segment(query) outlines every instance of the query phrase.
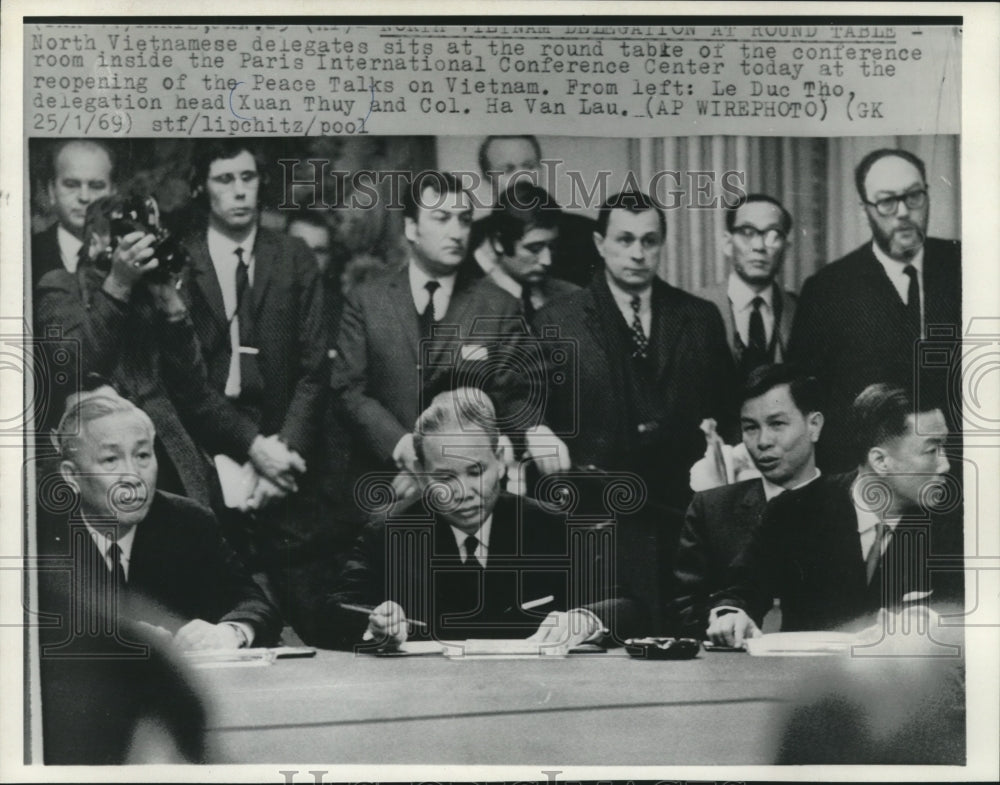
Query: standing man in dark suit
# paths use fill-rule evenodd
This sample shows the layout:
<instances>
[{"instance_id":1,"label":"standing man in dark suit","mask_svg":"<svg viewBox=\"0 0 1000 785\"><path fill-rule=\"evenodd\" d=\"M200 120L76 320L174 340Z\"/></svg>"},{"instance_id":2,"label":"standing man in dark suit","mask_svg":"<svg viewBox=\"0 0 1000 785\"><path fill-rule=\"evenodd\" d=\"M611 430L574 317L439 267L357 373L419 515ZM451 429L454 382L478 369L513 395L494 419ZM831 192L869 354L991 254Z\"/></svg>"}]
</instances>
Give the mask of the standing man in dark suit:
<instances>
[{"instance_id":1,"label":"standing man in dark suit","mask_svg":"<svg viewBox=\"0 0 1000 785\"><path fill-rule=\"evenodd\" d=\"M577 285L551 276L553 249L558 242L560 209L552 205L551 198L545 190L520 180L502 194L488 219L487 235L498 262L487 275L497 285L521 301L525 317L530 321L537 310L556 297L577 290Z\"/></svg>"},{"instance_id":2,"label":"standing man in dark suit","mask_svg":"<svg viewBox=\"0 0 1000 785\"><path fill-rule=\"evenodd\" d=\"M795 295L782 289L777 281L791 237L792 217L776 199L762 194L751 194L742 197L736 205L726 209L725 222L724 254L732 266L727 282L697 292L698 296L713 302L719 310L726 328L728 342L741 379L745 379L756 366L784 362L796 306Z\"/></svg>"},{"instance_id":3,"label":"standing man in dark suit","mask_svg":"<svg viewBox=\"0 0 1000 785\"><path fill-rule=\"evenodd\" d=\"M953 431L961 425L955 416L960 402L950 395L948 373L920 366L916 361L918 340L931 338L928 327L950 328L956 337L961 335L961 243L926 237L930 202L923 160L902 149L879 149L867 155L856 168L855 181L874 240L818 271L803 286L789 349L789 360L818 377L829 391L828 437L819 454L821 467L839 472L850 468L851 434L847 426L851 403L863 388L878 381L916 387L922 399L931 400L943 410Z\"/></svg>"},{"instance_id":4,"label":"standing man in dark suit","mask_svg":"<svg viewBox=\"0 0 1000 785\"><path fill-rule=\"evenodd\" d=\"M570 463L578 466L591 465L603 470L635 472L647 482L650 498L682 510L689 500L688 469L704 453L704 437L698 425L710 416L726 426L735 420L730 394L733 374L721 317L711 304L670 286L656 276L660 250L665 238L665 217L648 196L634 191L613 195L602 205L593 239L605 263L588 287L552 302L536 314L535 327L558 326L560 338L576 341L578 362L557 370L571 374L566 383L549 385L545 422L564 439ZM541 465L543 474L559 468L555 459Z\"/></svg>"},{"instance_id":5,"label":"standing man in dark suit","mask_svg":"<svg viewBox=\"0 0 1000 785\"><path fill-rule=\"evenodd\" d=\"M368 523L330 599L327 620L331 643L350 646L371 639L393 647L409 638L407 618L427 623L425 634L437 640L477 638L524 638L555 646L602 641L610 630L622 636L635 632L638 610L634 601L619 597L601 555L590 546L601 534L598 527L568 527L565 517L548 512L533 501L501 492L500 483L504 468L495 411L489 399L477 390L465 388L439 394L416 422L414 437L424 495L395 506L385 518ZM344 608L343 604L373 608L368 618Z\"/></svg>"},{"instance_id":6,"label":"standing man in dark suit","mask_svg":"<svg viewBox=\"0 0 1000 785\"><path fill-rule=\"evenodd\" d=\"M262 172L253 150L243 139L208 140L196 151L192 179L195 196L207 210L207 226L187 240L192 262L184 289L208 370L209 383L228 398L244 416L240 451L227 453L232 462L217 458L224 494L229 490L229 504L248 514L231 522L227 532L256 542L261 566L269 576L291 624L302 626L313 592L307 577L322 559L321 522L315 520L316 465L309 471L321 425L326 386L328 341L318 267L304 243L258 225L258 191Z\"/></svg>"},{"instance_id":7,"label":"standing man in dark suit","mask_svg":"<svg viewBox=\"0 0 1000 785\"><path fill-rule=\"evenodd\" d=\"M85 139L74 139L58 143L51 151L47 185L49 201L54 209L57 220L50 228L31 236L32 281L34 286L48 272L61 268L72 274L76 271L83 240L87 207L95 200L114 193L114 157L110 148L100 141Z\"/></svg>"},{"instance_id":8,"label":"standing man in dark suit","mask_svg":"<svg viewBox=\"0 0 1000 785\"><path fill-rule=\"evenodd\" d=\"M950 467L943 448L949 431L941 410L917 407L913 396L902 388L879 384L866 388L854 403L855 432L862 435L855 447L858 469L847 474L821 477L805 486L782 494L767 506L761 524L732 566L728 587L714 596L707 636L715 643L738 646L759 633L759 624L775 597L781 600L783 630L828 630L844 626L860 628L872 623L879 609L897 610L906 602L930 595L933 602L962 602L962 518L927 508L930 499L957 496L955 487L943 494L937 489Z\"/></svg>"},{"instance_id":9,"label":"standing man in dark suit","mask_svg":"<svg viewBox=\"0 0 1000 785\"><path fill-rule=\"evenodd\" d=\"M72 397L54 439L62 460L60 470L78 499L67 528L40 532L39 554L52 568L68 560L67 568L41 571L40 610L61 614L61 626L43 630L47 656L89 644L77 637L96 633L81 613L100 613L114 624L120 617L148 623L173 636L174 643L182 648L211 649L273 644L280 631L280 617L222 537L212 512L193 501L157 490L157 461L152 447L156 432L148 415L107 387Z\"/></svg>"},{"instance_id":10,"label":"standing man in dark suit","mask_svg":"<svg viewBox=\"0 0 1000 785\"><path fill-rule=\"evenodd\" d=\"M335 408L351 432L355 447L353 480L368 471L396 468L412 473L417 468L411 425L436 393L461 386L483 386L497 406L505 431L522 429L531 422L523 411L527 378L511 372L506 365L511 349L526 332L518 301L488 280L473 278L459 269L466 249L472 213L471 199L454 175L428 170L417 175L404 194L404 225L411 255L405 268L389 271L350 290L343 309L331 379Z\"/></svg>"},{"instance_id":11,"label":"standing man in dark suit","mask_svg":"<svg viewBox=\"0 0 1000 785\"><path fill-rule=\"evenodd\" d=\"M674 595L671 612L678 634L701 638L708 625L708 604L710 596L724 588L727 568L747 543L757 526L766 503L782 493L808 484L820 476L815 464L815 446L824 425L820 404L821 392L818 381L812 377L804 377L787 365L759 366L752 371L742 391L741 422L743 443L761 476L695 494L687 511L673 567Z\"/></svg>"},{"instance_id":12,"label":"standing man in dark suit","mask_svg":"<svg viewBox=\"0 0 1000 785\"><path fill-rule=\"evenodd\" d=\"M555 184L543 180L542 151L537 138L532 135L503 136L495 135L486 138L479 147L478 162L482 173L492 187L494 204L512 184L520 182L540 187L543 183L551 188ZM591 241L594 230L594 221L586 216L559 210L555 224L558 231L558 239L552 246L552 276L585 287L602 262ZM468 248L469 257L464 266L474 275L488 274L497 264L496 252L489 241L490 216L472 222ZM560 206L550 197L550 207L557 210ZM546 168L550 175L555 168Z\"/></svg>"},{"instance_id":13,"label":"standing man in dark suit","mask_svg":"<svg viewBox=\"0 0 1000 785\"><path fill-rule=\"evenodd\" d=\"M723 434L730 431L736 415L731 400L734 373L721 318L712 304L669 285L656 276L666 220L649 196L638 192L623 192L611 197L601 206L593 242L605 262L588 287L556 300L538 312L533 324L551 364L544 423L563 442L554 441L547 452L541 453L542 436L528 449L543 475L568 470L632 474L645 485L629 519L619 527L620 558L635 574L634 588L650 599L657 619L668 575L660 566L671 563L685 509L690 499L689 468L705 451L705 438L699 426L705 418L716 418ZM551 353L546 335L555 333L561 343ZM572 342L577 357L568 357L566 342ZM561 363L555 361L555 354L566 355Z\"/></svg>"}]
</instances>

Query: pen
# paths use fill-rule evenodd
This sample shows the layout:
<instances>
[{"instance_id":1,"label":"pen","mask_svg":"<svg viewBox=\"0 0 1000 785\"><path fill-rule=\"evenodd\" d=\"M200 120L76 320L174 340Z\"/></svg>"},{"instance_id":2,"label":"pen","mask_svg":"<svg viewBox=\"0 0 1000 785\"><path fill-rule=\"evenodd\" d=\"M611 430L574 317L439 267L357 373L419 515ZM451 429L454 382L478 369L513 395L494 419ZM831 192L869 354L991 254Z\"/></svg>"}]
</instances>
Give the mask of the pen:
<instances>
[{"instance_id":1,"label":"pen","mask_svg":"<svg viewBox=\"0 0 1000 785\"><path fill-rule=\"evenodd\" d=\"M370 615L374 611L374 607L370 607L347 603L340 603L340 607L346 610ZM403 620L415 626L426 629L428 625L424 622L407 618Z\"/></svg>"},{"instance_id":2,"label":"pen","mask_svg":"<svg viewBox=\"0 0 1000 785\"><path fill-rule=\"evenodd\" d=\"M544 597L526 602L521 605L521 609L526 611L550 603L554 601L554 595L548 595Z\"/></svg>"}]
</instances>

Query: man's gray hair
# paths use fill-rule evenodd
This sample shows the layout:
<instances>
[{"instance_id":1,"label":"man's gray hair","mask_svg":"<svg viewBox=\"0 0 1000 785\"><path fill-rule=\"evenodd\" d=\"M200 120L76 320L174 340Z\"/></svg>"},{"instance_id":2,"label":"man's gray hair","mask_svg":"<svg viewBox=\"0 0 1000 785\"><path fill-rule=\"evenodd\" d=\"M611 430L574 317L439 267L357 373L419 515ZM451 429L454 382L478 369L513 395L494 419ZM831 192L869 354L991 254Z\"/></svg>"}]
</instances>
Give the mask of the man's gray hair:
<instances>
[{"instance_id":1,"label":"man's gray hair","mask_svg":"<svg viewBox=\"0 0 1000 785\"><path fill-rule=\"evenodd\" d=\"M415 453L420 462L424 463L423 441L426 434L446 434L462 435L478 431L487 433L491 447L495 453L499 442L499 432L495 408L489 396L480 389L466 387L441 393L434 397L429 407L419 415L415 424L413 437Z\"/></svg>"},{"instance_id":2,"label":"man's gray hair","mask_svg":"<svg viewBox=\"0 0 1000 785\"><path fill-rule=\"evenodd\" d=\"M56 429L52 434L52 442L62 458L66 460L74 460L81 446L83 428L89 423L116 413L132 413L138 416L148 428L151 438L155 436L155 426L147 413L128 400L122 397L109 386L105 385L94 390L70 395L67 402L65 411Z\"/></svg>"}]
</instances>

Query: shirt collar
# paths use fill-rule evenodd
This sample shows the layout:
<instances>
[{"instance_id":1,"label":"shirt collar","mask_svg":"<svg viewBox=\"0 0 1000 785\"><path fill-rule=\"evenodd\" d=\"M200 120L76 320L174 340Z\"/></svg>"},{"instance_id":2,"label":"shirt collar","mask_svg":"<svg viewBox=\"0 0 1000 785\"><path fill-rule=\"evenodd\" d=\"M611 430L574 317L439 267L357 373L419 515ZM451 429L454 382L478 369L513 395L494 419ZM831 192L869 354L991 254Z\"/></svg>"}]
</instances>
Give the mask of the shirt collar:
<instances>
[{"instance_id":1,"label":"shirt collar","mask_svg":"<svg viewBox=\"0 0 1000 785\"><path fill-rule=\"evenodd\" d=\"M486 519L478 530L473 534L477 539L484 550L484 552L488 552L492 522L492 513ZM463 551L465 540L470 534L450 524L449 524L457 545L460 555Z\"/></svg>"},{"instance_id":2,"label":"shirt collar","mask_svg":"<svg viewBox=\"0 0 1000 785\"><path fill-rule=\"evenodd\" d=\"M418 294L424 292L425 286L429 281L434 280L440 284L440 291L449 299L455 286L456 274L454 273L448 276L436 278L429 275L421 269L415 261L411 259L408 265L408 273L411 290L416 301Z\"/></svg>"},{"instance_id":3,"label":"shirt collar","mask_svg":"<svg viewBox=\"0 0 1000 785\"><path fill-rule=\"evenodd\" d=\"M78 265L79 257L79 252L83 245L82 241L75 236L60 224L57 224L57 239L58 245L64 266L70 273L74 273Z\"/></svg>"},{"instance_id":4,"label":"shirt collar","mask_svg":"<svg viewBox=\"0 0 1000 785\"><path fill-rule=\"evenodd\" d=\"M257 225L253 226L249 235L241 242L234 241L210 224L207 233L207 242L212 260L217 265L221 262L232 265L234 269L237 262L235 252L237 248L242 248L244 252L244 259L250 269L252 269L254 256L253 251L256 237Z\"/></svg>"},{"instance_id":5,"label":"shirt collar","mask_svg":"<svg viewBox=\"0 0 1000 785\"><path fill-rule=\"evenodd\" d=\"M731 272L728 281L728 297L733 306L733 310L737 312L751 308L752 301L756 297L760 297L769 308L773 310L773 283L760 292L755 291L741 278L735 272Z\"/></svg>"},{"instance_id":6,"label":"shirt collar","mask_svg":"<svg viewBox=\"0 0 1000 785\"><path fill-rule=\"evenodd\" d=\"M132 525L124 535L118 538L117 543L122 552L121 558L126 574L128 574L128 568L130 561L130 556L135 536L137 525ZM104 558L107 558L109 548L116 542L115 540L94 528L85 518L83 518L85 525L93 540L96 546Z\"/></svg>"},{"instance_id":7,"label":"shirt collar","mask_svg":"<svg viewBox=\"0 0 1000 785\"><path fill-rule=\"evenodd\" d=\"M614 300L620 311L624 314L628 314L628 319L631 320L632 316L632 308L631 303L633 298L637 294L640 299L640 312L647 312L651 309L652 286L647 287L645 290L639 293L626 292L620 289L612 282L608 279L608 287Z\"/></svg>"},{"instance_id":8,"label":"shirt collar","mask_svg":"<svg viewBox=\"0 0 1000 785\"><path fill-rule=\"evenodd\" d=\"M493 282L519 300L522 297L523 285L512 277L504 269L498 262L488 273Z\"/></svg>"},{"instance_id":9,"label":"shirt collar","mask_svg":"<svg viewBox=\"0 0 1000 785\"><path fill-rule=\"evenodd\" d=\"M872 244L872 248L874 255L890 278L906 275L902 272L907 265L911 265L915 268L922 274L922 264L924 256L924 246L920 248L912 259L907 262L903 262L893 259L881 249L873 239Z\"/></svg>"},{"instance_id":10,"label":"shirt collar","mask_svg":"<svg viewBox=\"0 0 1000 785\"><path fill-rule=\"evenodd\" d=\"M900 519L900 516L883 517L869 507L861 497L861 490L863 474L858 475L851 487L851 495L857 518L857 530L860 535L867 532L879 523L883 523L889 526L890 530L894 530Z\"/></svg>"},{"instance_id":11,"label":"shirt collar","mask_svg":"<svg viewBox=\"0 0 1000 785\"><path fill-rule=\"evenodd\" d=\"M766 502L788 490L793 490L804 487L812 482L821 475L820 469L816 468L813 475L809 478L798 484L787 488L774 483L762 476L761 479L763 484Z\"/></svg>"}]
</instances>

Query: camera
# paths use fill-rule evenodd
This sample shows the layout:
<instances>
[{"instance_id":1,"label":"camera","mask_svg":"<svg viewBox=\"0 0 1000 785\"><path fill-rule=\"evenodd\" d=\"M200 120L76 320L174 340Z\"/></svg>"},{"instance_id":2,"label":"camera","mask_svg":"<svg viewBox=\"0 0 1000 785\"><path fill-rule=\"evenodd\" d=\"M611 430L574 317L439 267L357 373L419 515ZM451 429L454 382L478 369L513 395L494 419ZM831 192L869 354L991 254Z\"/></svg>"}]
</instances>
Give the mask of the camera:
<instances>
[{"instance_id":1,"label":"camera","mask_svg":"<svg viewBox=\"0 0 1000 785\"><path fill-rule=\"evenodd\" d=\"M189 256L186 250L174 236L161 224L158 204L152 196L139 197L134 196L109 197L101 212L107 222L110 241L108 245L94 260L95 265L104 272L110 271L112 255L122 237L138 231L147 234L152 234L156 239L152 245L153 255L159 262L157 268L149 272L145 278L155 283L168 283L173 275L180 273L189 262Z\"/></svg>"}]
</instances>

